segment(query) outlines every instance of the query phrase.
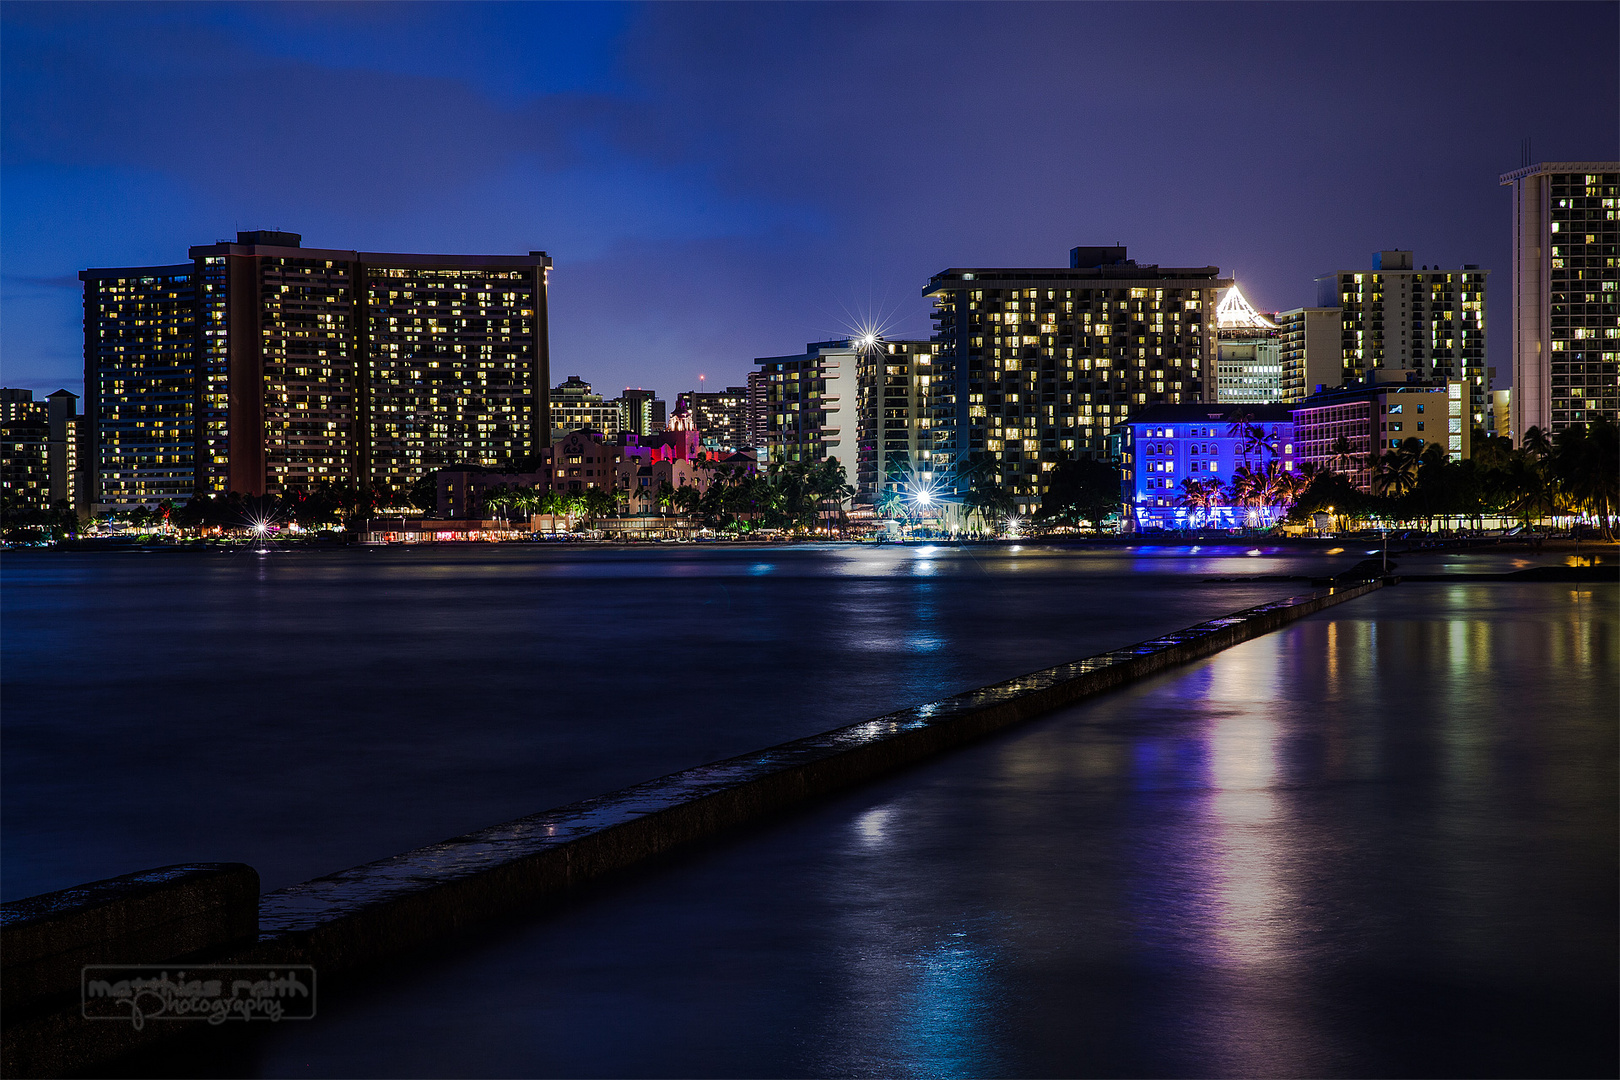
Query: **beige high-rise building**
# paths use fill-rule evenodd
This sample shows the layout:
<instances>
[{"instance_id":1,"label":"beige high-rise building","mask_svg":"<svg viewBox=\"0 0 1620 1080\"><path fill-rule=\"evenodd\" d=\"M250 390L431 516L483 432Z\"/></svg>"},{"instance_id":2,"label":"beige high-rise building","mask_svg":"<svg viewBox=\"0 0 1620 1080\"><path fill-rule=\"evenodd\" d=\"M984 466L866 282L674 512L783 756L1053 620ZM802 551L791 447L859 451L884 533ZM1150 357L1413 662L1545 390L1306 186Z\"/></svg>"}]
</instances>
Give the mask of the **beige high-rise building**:
<instances>
[{"instance_id":1,"label":"beige high-rise building","mask_svg":"<svg viewBox=\"0 0 1620 1080\"><path fill-rule=\"evenodd\" d=\"M1486 288L1489 271L1467 263L1458 270L1414 265L1412 251L1390 250L1374 253L1370 273L1348 271L1318 276L1318 307L1339 307L1344 384L1386 382L1409 378L1424 384L1460 379L1470 383L1469 421L1476 427L1484 427L1489 376L1485 363Z\"/></svg>"},{"instance_id":2,"label":"beige high-rise building","mask_svg":"<svg viewBox=\"0 0 1620 1080\"><path fill-rule=\"evenodd\" d=\"M1279 313L1277 317L1281 339L1282 401L1291 403L1301 401L1320 390L1334 389L1346 382L1346 373L1342 341L1341 308L1334 307L1301 307Z\"/></svg>"},{"instance_id":3,"label":"beige high-rise building","mask_svg":"<svg viewBox=\"0 0 1620 1080\"><path fill-rule=\"evenodd\" d=\"M780 464L796 461L814 464L832 456L844 466L846 481L853 483L858 473L857 358L857 347L845 340L809 343L804 354L756 358L757 371L749 375L751 404L759 409L758 447L764 452L760 463Z\"/></svg>"},{"instance_id":4,"label":"beige high-rise building","mask_svg":"<svg viewBox=\"0 0 1620 1080\"><path fill-rule=\"evenodd\" d=\"M1508 438L1513 438L1511 410L1513 391L1509 389L1493 390L1490 395L1491 411L1487 428L1487 433L1493 436Z\"/></svg>"},{"instance_id":5,"label":"beige high-rise building","mask_svg":"<svg viewBox=\"0 0 1620 1080\"><path fill-rule=\"evenodd\" d=\"M1519 440L1531 426L1552 434L1598 415L1620 420L1620 264L1620 162L1544 162L1500 175L1501 184L1512 188L1512 258L1513 360L1512 433Z\"/></svg>"}]
</instances>

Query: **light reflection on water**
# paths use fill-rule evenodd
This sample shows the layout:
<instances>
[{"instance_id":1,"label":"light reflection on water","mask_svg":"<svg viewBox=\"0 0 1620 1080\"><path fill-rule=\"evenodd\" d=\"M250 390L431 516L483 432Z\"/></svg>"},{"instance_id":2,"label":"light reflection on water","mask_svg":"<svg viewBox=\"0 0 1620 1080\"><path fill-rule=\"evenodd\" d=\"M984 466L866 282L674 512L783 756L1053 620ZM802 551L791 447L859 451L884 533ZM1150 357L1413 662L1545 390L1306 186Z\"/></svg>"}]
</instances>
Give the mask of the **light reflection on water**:
<instances>
[{"instance_id":1,"label":"light reflection on water","mask_svg":"<svg viewBox=\"0 0 1620 1080\"><path fill-rule=\"evenodd\" d=\"M326 1007L321 1023L274 1031L240 1071L255 1074L390 1072L508 1075L1611 1075L1615 1070L1616 688L1620 675L1620 589L1533 585L1403 586L1381 592L736 838L450 957L423 963Z\"/></svg>"},{"instance_id":2,"label":"light reflection on water","mask_svg":"<svg viewBox=\"0 0 1620 1080\"><path fill-rule=\"evenodd\" d=\"M999 1048L984 1036L993 1030L997 1010L992 985L992 959L969 939L966 931L954 931L949 940L936 944L918 956L916 986L898 1048L908 1075L927 1077L967 1077L993 1074Z\"/></svg>"},{"instance_id":3,"label":"light reflection on water","mask_svg":"<svg viewBox=\"0 0 1620 1080\"><path fill-rule=\"evenodd\" d=\"M8 551L0 562L6 754L1 756L6 898L184 860L245 860L274 888L580 798L1138 641L1294 592L1296 583L1206 584L1225 565L1220 552L1156 555L1151 574L1133 575L1138 553L1017 546L726 545L614 549L568 545L282 552L249 560L229 554L90 554ZM1291 574L1320 574L1341 562L1306 550L1281 559ZM196 813L196 807L275 806L275 813Z\"/></svg>"}]
</instances>

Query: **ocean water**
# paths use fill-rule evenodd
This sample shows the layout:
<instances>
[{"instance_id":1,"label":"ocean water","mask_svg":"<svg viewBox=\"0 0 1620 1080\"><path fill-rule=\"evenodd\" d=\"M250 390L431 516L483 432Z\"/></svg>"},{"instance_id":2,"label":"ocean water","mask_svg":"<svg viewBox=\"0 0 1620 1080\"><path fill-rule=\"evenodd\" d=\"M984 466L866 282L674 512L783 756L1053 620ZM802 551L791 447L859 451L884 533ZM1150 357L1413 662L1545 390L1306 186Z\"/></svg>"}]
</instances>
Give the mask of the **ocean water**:
<instances>
[{"instance_id":1,"label":"ocean water","mask_svg":"<svg viewBox=\"0 0 1620 1080\"><path fill-rule=\"evenodd\" d=\"M1618 1039L1620 586L1439 582L1397 585L932 762L606 882L572 904L477 931L324 990L316 1020L200 1041L138 1065L150 1075L367 1076L1516 1076L1615 1075ZM768 547L615 549L525 547L145 556L7 552L3 570L4 878L8 897L184 859L238 859L258 866L270 888L659 774L1113 647L1303 589L1303 583L1214 579L1332 572L1366 556L1362 550ZM1520 556L1435 555L1402 563L1413 571L1512 569Z\"/></svg>"},{"instance_id":2,"label":"ocean water","mask_svg":"<svg viewBox=\"0 0 1620 1080\"><path fill-rule=\"evenodd\" d=\"M275 1076L1614 1076L1619 1065L1616 704L1620 678L1620 588L1486 583L1403 585L1360 598L1277 632L602 886L564 908L478 931L335 988L316 1020L151 1063L157 1072Z\"/></svg>"},{"instance_id":3,"label":"ocean water","mask_svg":"<svg viewBox=\"0 0 1620 1080\"><path fill-rule=\"evenodd\" d=\"M1207 577L1332 573L1366 555L1245 547L1077 551L1037 547L662 546L621 549L579 545L489 545L275 552L103 553L8 551L0 559L0 798L5 900L184 860L249 862L268 890L567 802L1136 641L1307 588L1302 582L1213 583Z\"/></svg>"}]
</instances>

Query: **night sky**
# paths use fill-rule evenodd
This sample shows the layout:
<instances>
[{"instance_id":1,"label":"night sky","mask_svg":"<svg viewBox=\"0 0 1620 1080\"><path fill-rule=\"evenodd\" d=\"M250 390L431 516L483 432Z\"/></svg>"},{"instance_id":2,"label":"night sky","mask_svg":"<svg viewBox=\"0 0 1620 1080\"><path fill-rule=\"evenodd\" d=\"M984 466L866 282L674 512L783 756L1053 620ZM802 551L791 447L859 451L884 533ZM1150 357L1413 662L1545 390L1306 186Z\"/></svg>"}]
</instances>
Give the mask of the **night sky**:
<instances>
[{"instance_id":1,"label":"night sky","mask_svg":"<svg viewBox=\"0 0 1620 1080\"><path fill-rule=\"evenodd\" d=\"M1416 264L1491 268L1488 362L1508 381L1508 195L1496 175L1519 165L1521 140L1532 139L1535 161L1620 158L1620 5L1607 4L1327 4L393 5L4 4L3 16L0 382L45 392L82 383L81 268L184 261L188 247L259 227L301 232L306 245L400 252L552 253L552 381L577 372L612 397L628 384L676 392L741 382L755 356L798 352L806 341L844 335L857 315L887 315L893 335L927 336L926 279L946 266L1064 265L1071 245L1125 243L1138 261L1224 268L1262 310L1313 304L1315 274L1368 267L1373 250L1411 247Z\"/></svg>"}]
</instances>

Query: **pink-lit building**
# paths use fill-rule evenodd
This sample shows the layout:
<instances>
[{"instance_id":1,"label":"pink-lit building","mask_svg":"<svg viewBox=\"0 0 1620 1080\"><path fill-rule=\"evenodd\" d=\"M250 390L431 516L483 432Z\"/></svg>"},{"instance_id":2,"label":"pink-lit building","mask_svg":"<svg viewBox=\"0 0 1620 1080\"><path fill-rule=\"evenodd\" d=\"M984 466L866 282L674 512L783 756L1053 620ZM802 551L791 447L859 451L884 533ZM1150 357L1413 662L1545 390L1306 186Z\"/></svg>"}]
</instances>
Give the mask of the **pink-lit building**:
<instances>
[{"instance_id":1,"label":"pink-lit building","mask_svg":"<svg viewBox=\"0 0 1620 1080\"><path fill-rule=\"evenodd\" d=\"M531 472L497 472L474 466L451 467L438 472L437 514L442 518L467 519L482 513L484 492L502 487L531 487L576 495L600 488L618 496L620 512L634 515L659 513L658 493L666 482L675 490L690 487L705 493L718 471L754 473L758 466L757 457L744 451L727 455L701 450L701 436L683 405L676 410L666 431L645 437L625 431L612 442L591 431L573 431L539 453L537 467Z\"/></svg>"}]
</instances>

